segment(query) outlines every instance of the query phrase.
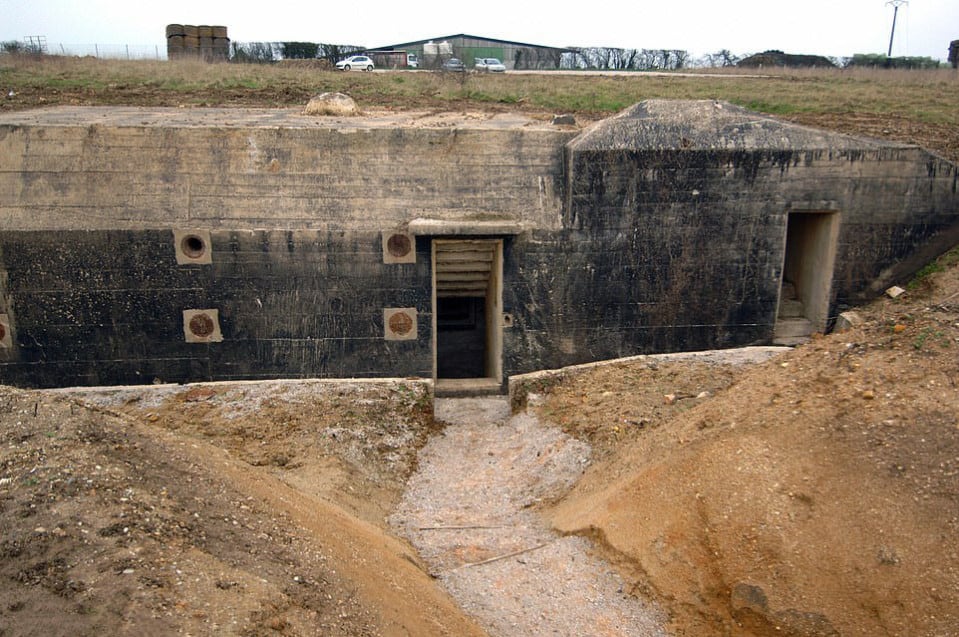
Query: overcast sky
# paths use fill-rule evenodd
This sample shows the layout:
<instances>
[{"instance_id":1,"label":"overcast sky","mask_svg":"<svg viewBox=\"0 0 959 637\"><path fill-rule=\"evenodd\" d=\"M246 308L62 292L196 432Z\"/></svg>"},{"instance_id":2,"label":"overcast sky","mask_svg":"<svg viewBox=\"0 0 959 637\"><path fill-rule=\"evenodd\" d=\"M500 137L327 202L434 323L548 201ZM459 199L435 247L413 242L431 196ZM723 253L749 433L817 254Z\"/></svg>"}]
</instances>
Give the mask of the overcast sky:
<instances>
[{"instance_id":1,"label":"overcast sky","mask_svg":"<svg viewBox=\"0 0 959 637\"><path fill-rule=\"evenodd\" d=\"M165 25L180 24L227 26L232 41L300 41L377 46L462 33L551 46L597 46L684 49L696 56L726 48L739 55L772 49L840 57L860 53L886 53L893 19L893 8L884 0L673 0L669 1L583 0L565 3L536 0L357 0L353 1L221 0L0 0L0 41L21 40L26 36L43 35L50 45L157 45L165 51ZM893 54L946 58L950 40L959 39L959 0L913 0L899 9Z\"/></svg>"}]
</instances>

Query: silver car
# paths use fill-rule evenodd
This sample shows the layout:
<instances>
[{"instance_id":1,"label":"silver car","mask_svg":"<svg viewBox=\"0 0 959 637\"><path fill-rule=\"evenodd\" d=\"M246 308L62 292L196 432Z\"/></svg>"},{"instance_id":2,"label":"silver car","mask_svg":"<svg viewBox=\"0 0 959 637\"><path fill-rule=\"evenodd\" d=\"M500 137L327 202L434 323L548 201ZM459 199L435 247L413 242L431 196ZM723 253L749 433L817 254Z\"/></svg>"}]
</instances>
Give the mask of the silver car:
<instances>
[{"instance_id":1,"label":"silver car","mask_svg":"<svg viewBox=\"0 0 959 637\"><path fill-rule=\"evenodd\" d=\"M494 72L505 72L506 68L497 58L476 58L474 67L477 71Z\"/></svg>"},{"instance_id":2,"label":"silver car","mask_svg":"<svg viewBox=\"0 0 959 637\"><path fill-rule=\"evenodd\" d=\"M445 71L458 72L465 72L466 68L462 61L457 58L450 58L443 63L441 68Z\"/></svg>"},{"instance_id":3,"label":"silver car","mask_svg":"<svg viewBox=\"0 0 959 637\"><path fill-rule=\"evenodd\" d=\"M339 70L348 71L352 70L373 71L375 67L373 60L370 57L361 55L356 55L347 58L336 63L336 68Z\"/></svg>"}]
</instances>

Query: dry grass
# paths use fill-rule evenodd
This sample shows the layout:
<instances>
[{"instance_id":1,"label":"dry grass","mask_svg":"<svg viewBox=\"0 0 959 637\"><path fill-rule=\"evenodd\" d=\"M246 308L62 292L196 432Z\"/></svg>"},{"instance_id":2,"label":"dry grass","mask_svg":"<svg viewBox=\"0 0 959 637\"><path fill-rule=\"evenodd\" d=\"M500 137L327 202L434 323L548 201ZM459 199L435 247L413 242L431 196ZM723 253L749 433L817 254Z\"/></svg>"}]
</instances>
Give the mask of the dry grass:
<instances>
[{"instance_id":1,"label":"dry grass","mask_svg":"<svg viewBox=\"0 0 959 637\"><path fill-rule=\"evenodd\" d=\"M340 73L289 65L208 64L194 61L127 61L50 57L39 59L7 56L0 59L0 88L37 97L34 102L6 99L4 109L29 108L39 104L74 103L112 104L121 103L208 105L302 105L309 96L325 91L347 92L366 106L452 108L474 105L554 112L606 114L646 98L721 99L767 113L788 116L814 113L891 115L919 122L959 126L959 75L951 69L920 71L869 69L843 70L761 70L754 72L712 70L695 73L653 74L638 72L615 75L584 75L569 73L450 76L433 72Z\"/></svg>"}]
</instances>

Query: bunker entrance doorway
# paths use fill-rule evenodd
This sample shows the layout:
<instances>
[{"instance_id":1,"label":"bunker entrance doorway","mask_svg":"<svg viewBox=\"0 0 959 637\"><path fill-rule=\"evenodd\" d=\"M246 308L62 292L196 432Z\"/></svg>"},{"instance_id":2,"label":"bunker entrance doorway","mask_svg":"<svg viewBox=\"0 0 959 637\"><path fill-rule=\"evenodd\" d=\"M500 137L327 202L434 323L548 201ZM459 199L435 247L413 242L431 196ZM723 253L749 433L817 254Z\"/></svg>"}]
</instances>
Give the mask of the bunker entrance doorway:
<instances>
[{"instance_id":1,"label":"bunker entrance doorway","mask_svg":"<svg viewBox=\"0 0 959 637\"><path fill-rule=\"evenodd\" d=\"M502 333L500 319L502 312L502 240L437 240L432 243L434 306L434 371L437 389L475 389L498 390L501 382Z\"/></svg>"},{"instance_id":2,"label":"bunker entrance doorway","mask_svg":"<svg viewBox=\"0 0 959 637\"><path fill-rule=\"evenodd\" d=\"M774 343L778 345L794 345L807 341L813 332L824 332L827 324L838 232L838 213L832 212L789 212L786 233L782 281L775 330Z\"/></svg>"}]
</instances>

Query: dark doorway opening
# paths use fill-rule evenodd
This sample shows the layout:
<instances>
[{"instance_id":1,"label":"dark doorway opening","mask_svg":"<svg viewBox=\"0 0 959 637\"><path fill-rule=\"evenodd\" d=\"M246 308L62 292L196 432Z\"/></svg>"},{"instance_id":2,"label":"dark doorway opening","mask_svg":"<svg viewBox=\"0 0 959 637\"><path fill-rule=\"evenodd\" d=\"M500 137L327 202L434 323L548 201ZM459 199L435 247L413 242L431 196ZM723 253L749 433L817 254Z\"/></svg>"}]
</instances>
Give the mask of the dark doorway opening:
<instances>
[{"instance_id":1,"label":"dark doorway opening","mask_svg":"<svg viewBox=\"0 0 959 637\"><path fill-rule=\"evenodd\" d=\"M501 314L502 240L478 239L435 239L433 243L434 293L435 380L471 381L481 380L498 387L501 377L501 359L502 343Z\"/></svg>"},{"instance_id":2,"label":"dark doorway opening","mask_svg":"<svg viewBox=\"0 0 959 637\"><path fill-rule=\"evenodd\" d=\"M838 214L831 211L818 212L792 212L788 216L781 288L774 340L775 344L792 345L804 342L814 332L822 332L826 329L838 230Z\"/></svg>"},{"instance_id":3,"label":"dark doorway opening","mask_svg":"<svg viewBox=\"0 0 959 637\"><path fill-rule=\"evenodd\" d=\"M485 312L486 299L481 297L439 297L437 301L437 375L441 378L479 378L487 376L485 370L487 330Z\"/></svg>"}]
</instances>

